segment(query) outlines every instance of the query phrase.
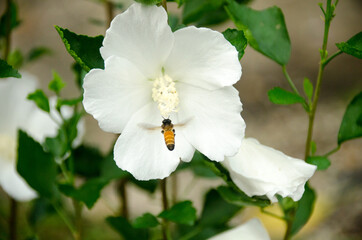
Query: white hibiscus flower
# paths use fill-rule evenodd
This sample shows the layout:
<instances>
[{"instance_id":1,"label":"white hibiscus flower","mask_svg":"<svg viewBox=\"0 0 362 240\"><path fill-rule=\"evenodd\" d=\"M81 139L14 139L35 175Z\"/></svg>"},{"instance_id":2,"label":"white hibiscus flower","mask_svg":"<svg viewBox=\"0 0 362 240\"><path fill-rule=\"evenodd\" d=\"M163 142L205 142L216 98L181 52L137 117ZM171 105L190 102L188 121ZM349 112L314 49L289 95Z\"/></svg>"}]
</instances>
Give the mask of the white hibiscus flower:
<instances>
[{"instance_id":1,"label":"white hibiscus flower","mask_svg":"<svg viewBox=\"0 0 362 240\"><path fill-rule=\"evenodd\" d=\"M242 107L237 90L231 86L241 78L241 68L236 50L220 33L206 28L186 27L173 33L167 23L167 13L162 7L146 6L135 3L125 12L115 17L106 33L100 53L105 61L105 70L93 69L84 78L84 106L86 111L94 116L102 130L121 134L114 147L114 155L117 166L132 173L139 181L167 177L174 171L181 160L186 162L190 161L196 149L214 161L223 161L224 157L234 155L239 149L246 125L240 115ZM166 146L160 128L153 128L149 126L160 126L164 119L170 119L175 126L176 135L174 146ZM171 129L165 129L166 141L173 143Z\"/></svg>"},{"instance_id":2,"label":"white hibiscus flower","mask_svg":"<svg viewBox=\"0 0 362 240\"><path fill-rule=\"evenodd\" d=\"M231 229L215 236L211 238L208 239L211 240L241 240L239 239L246 240L270 240L270 238L266 230L263 226L259 219L255 218L237 227Z\"/></svg>"},{"instance_id":3,"label":"white hibiscus flower","mask_svg":"<svg viewBox=\"0 0 362 240\"><path fill-rule=\"evenodd\" d=\"M295 201L299 201L304 192L304 186L306 182L314 173L316 169L316 166L305 163L304 161L299 159L290 157L279 151L267 146L260 144L256 139L250 138L245 138L242 142L239 152L234 156L226 158L223 164L230 172L230 175L234 183L249 196L258 196L265 195L273 202L277 202L276 194L286 197L289 196Z\"/></svg>"},{"instance_id":4,"label":"white hibiscus flower","mask_svg":"<svg viewBox=\"0 0 362 240\"><path fill-rule=\"evenodd\" d=\"M54 137L57 135L58 127L56 123L50 118L48 114L37 108L35 104L27 99L28 94L35 91L37 87L37 81L34 76L22 71L22 79L12 78L0 79L0 111L2 114L0 120L0 186L13 198L18 201L28 201L36 197L36 193L17 172L16 167L17 139L17 134L19 128L25 131L38 142L42 143L46 137ZM78 126L78 136L75 142L79 144L84 133L84 123L80 122ZM61 119L55 110L55 98L51 102L51 115L61 123ZM66 106L62 108L62 113L64 112L65 117L70 117L72 113L71 109Z\"/></svg>"}]
</instances>

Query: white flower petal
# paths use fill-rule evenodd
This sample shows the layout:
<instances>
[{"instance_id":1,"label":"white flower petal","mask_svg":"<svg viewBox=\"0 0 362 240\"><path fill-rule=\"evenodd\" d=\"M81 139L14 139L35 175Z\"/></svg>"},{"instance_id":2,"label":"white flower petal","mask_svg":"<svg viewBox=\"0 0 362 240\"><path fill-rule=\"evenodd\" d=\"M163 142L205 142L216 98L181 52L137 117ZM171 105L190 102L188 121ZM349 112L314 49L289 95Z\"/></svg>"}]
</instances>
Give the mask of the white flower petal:
<instances>
[{"instance_id":1,"label":"white flower petal","mask_svg":"<svg viewBox=\"0 0 362 240\"><path fill-rule=\"evenodd\" d=\"M279 151L267 146L261 144L255 139L248 138L243 140L241 146L240 150L234 157L227 157L225 161L223 162L230 172L231 177L235 184L249 196L260 195L266 195L271 201L276 202L277 200L275 195L278 194L284 197L289 196L295 201L298 201L302 196L304 192L304 186L306 182L314 173L316 169L316 166L305 163L304 161L299 159L290 157Z\"/></svg>"},{"instance_id":2,"label":"white flower petal","mask_svg":"<svg viewBox=\"0 0 362 240\"><path fill-rule=\"evenodd\" d=\"M117 133L121 132L133 114L143 106L152 101L151 93L152 95L152 83L146 79L132 63L123 58L112 56L105 61L105 70L97 69L91 70L85 77L83 86L84 90L84 97L83 104L86 111L91 114L98 122L100 127L105 131Z\"/></svg>"},{"instance_id":3,"label":"white flower petal","mask_svg":"<svg viewBox=\"0 0 362 240\"><path fill-rule=\"evenodd\" d=\"M266 230L263 226L259 219L255 218L239 226L217 235L211 238L208 239L211 240L262 240L270 240L270 238Z\"/></svg>"},{"instance_id":4,"label":"white flower petal","mask_svg":"<svg viewBox=\"0 0 362 240\"><path fill-rule=\"evenodd\" d=\"M238 59L238 53L234 46L233 46L225 39L221 33L205 28L191 27L183 28L175 32L175 41L174 46L167 60L165 67L165 71L175 80L190 84L196 86L211 90L213 90L221 87L230 86L237 82L241 76L241 66Z\"/></svg>"},{"instance_id":5,"label":"white flower petal","mask_svg":"<svg viewBox=\"0 0 362 240\"><path fill-rule=\"evenodd\" d=\"M36 193L26 182L18 173L15 168L15 161L11 161L7 159L4 159L0 158L0 184L4 191L17 201L29 201L37 197Z\"/></svg>"},{"instance_id":6,"label":"white flower petal","mask_svg":"<svg viewBox=\"0 0 362 240\"><path fill-rule=\"evenodd\" d=\"M174 38L173 34L167 22L167 13L162 7L148 6L137 3L135 3L125 12L115 17L106 33L103 43L103 46L100 50L104 60L113 55L119 56L127 59L137 66L147 78L154 78L159 76L162 67L173 46Z\"/></svg>"},{"instance_id":7,"label":"white flower petal","mask_svg":"<svg viewBox=\"0 0 362 240\"><path fill-rule=\"evenodd\" d=\"M245 129L245 124L240 114L242 107L237 90L232 87L227 87L213 91L210 91L185 84L180 83L175 87L179 90L180 102L178 115L180 122L190 119L183 131L186 138L195 148L212 160L219 161L223 161L225 156L231 156L237 153L240 147L242 138L243 138Z\"/></svg>"},{"instance_id":8,"label":"white flower petal","mask_svg":"<svg viewBox=\"0 0 362 240\"><path fill-rule=\"evenodd\" d=\"M175 148L173 151L169 151L165 145L164 138L161 132L161 128L148 129L141 125L146 124L153 126L160 126L162 123L162 118L159 114L155 103L151 103L145 106L132 116L121 135L118 139L114 148L114 156L116 163L120 168L129 172L138 180L161 179L170 175L176 168L180 161L180 159L184 161L190 161L194 152L194 148L185 140L181 131L176 131L175 144Z\"/></svg>"},{"instance_id":9,"label":"white flower petal","mask_svg":"<svg viewBox=\"0 0 362 240\"><path fill-rule=\"evenodd\" d=\"M12 136L16 137L16 132L18 127L23 125L27 120L29 115L36 107L31 101L27 100L27 95L35 90L37 86L37 82L34 76L25 72L21 72L23 78L9 78L0 80L0 110L1 114L0 121L0 134L8 134Z\"/></svg>"}]
</instances>

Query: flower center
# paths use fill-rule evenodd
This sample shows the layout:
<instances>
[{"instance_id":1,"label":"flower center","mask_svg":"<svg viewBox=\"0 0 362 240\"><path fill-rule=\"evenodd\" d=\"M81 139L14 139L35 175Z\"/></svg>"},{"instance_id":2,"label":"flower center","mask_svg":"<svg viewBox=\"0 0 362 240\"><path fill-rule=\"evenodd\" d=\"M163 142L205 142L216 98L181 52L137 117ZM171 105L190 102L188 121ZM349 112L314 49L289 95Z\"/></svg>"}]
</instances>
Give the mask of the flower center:
<instances>
[{"instance_id":1,"label":"flower center","mask_svg":"<svg viewBox=\"0 0 362 240\"><path fill-rule=\"evenodd\" d=\"M178 111L177 107L179 103L179 99L178 94L175 87L175 83L172 78L167 75L168 74L163 74L162 76L155 79L153 84L152 93L152 97L154 101L158 103L158 108L161 114L164 118L168 118L171 112L176 112Z\"/></svg>"},{"instance_id":2,"label":"flower center","mask_svg":"<svg viewBox=\"0 0 362 240\"><path fill-rule=\"evenodd\" d=\"M10 136L2 134L0 134L0 157L6 160L13 161L15 161L16 151L17 144L16 139Z\"/></svg>"}]
</instances>

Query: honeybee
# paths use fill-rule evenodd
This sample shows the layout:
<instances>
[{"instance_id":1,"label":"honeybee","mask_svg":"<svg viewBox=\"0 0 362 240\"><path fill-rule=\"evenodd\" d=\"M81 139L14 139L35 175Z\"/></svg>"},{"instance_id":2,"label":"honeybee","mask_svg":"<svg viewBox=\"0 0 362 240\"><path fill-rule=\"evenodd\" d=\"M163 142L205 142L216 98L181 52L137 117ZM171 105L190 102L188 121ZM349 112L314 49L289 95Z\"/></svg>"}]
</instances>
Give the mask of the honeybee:
<instances>
[{"instance_id":1,"label":"honeybee","mask_svg":"<svg viewBox=\"0 0 362 240\"><path fill-rule=\"evenodd\" d=\"M143 123L138 124L139 127L149 130L154 130L161 129L161 133L163 134L165 143L167 148L169 151L173 151L175 147L175 137L176 135L174 127L182 127L186 125L186 123L190 121L192 119L191 118L186 121L183 123L176 124L172 124L172 122L169 118L162 120L162 124L161 127L157 126L151 126L147 124L143 124Z\"/></svg>"}]
</instances>

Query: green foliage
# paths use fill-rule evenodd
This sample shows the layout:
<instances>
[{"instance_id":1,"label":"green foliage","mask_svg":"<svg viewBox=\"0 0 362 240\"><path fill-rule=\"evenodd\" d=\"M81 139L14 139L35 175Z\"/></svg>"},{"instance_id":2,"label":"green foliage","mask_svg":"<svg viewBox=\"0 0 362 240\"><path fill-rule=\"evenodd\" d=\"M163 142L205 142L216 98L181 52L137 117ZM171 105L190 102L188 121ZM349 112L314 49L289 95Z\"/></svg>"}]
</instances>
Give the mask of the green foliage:
<instances>
[{"instance_id":1,"label":"green foliage","mask_svg":"<svg viewBox=\"0 0 362 240\"><path fill-rule=\"evenodd\" d=\"M27 56L27 61L31 62L32 61L37 60L43 56L46 55L50 55L52 54L52 50L46 47L39 46L41 47L36 47L31 49Z\"/></svg>"},{"instance_id":2,"label":"green foliage","mask_svg":"<svg viewBox=\"0 0 362 240\"><path fill-rule=\"evenodd\" d=\"M59 109L63 106L74 106L81 102L82 102L83 98L83 96L82 96L78 98L68 99L64 99L58 98L57 101L56 108Z\"/></svg>"},{"instance_id":3,"label":"green foliage","mask_svg":"<svg viewBox=\"0 0 362 240\"><path fill-rule=\"evenodd\" d=\"M74 163L74 167L75 173L79 175L84 177L89 178L99 177L101 174L101 167L103 163L104 159L104 158L99 149L85 145L81 145L73 151ZM109 178L104 178L107 179Z\"/></svg>"},{"instance_id":4,"label":"green foliage","mask_svg":"<svg viewBox=\"0 0 362 240\"><path fill-rule=\"evenodd\" d=\"M289 61L291 50L291 45L283 14L280 8L276 7L275 6L261 11L254 10L244 5L238 4L232 0L226 8L226 9L230 17L238 28L244 31L250 45L256 50L275 61L281 65L286 65Z\"/></svg>"},{"instance_id":5,"label":"green foliage","mask_svg":"<svg viewBox=\"0 0 362 240\"><path fill-rule=\"evenodd\" d=\"M58 158L62 158L66 153L69 149L68 150L67 138L66 134L63 129L59 129L58 132L58 134L54 137L48 137L46 138L44 143L44 147L46 151L51 153L54 157Z\"/></svg>"},{"instance_id":6,"label":"green foliage","mask_svg":"<svg viewBox=\"0 0 362 240\"><path fill-rule=\"evenodd\" d=\"M361 123L362 115L362 92L359 92L348 105L341 124L338 135L338 143L339 145L345 141L352 139L357 138L362 136L362 127Z\"/></svg>"},{"instance_id":7,"label":"green foliage","mask_svg":"<svg viewBox=\"0 0 362 240\"><path fill-rule=\"evenodd\" d=\"M343 52L347 54L351 55L360 59L362 59L362 32L359 32L359 33L355 35L346 42L337 43L336 46Z\"/></svg>"},{"instance_id":8,"label":"green foliage","mask_svg":"<svg viewBox=\"0 0 362 240\"><path fill-rule=\"evenodd\" d=\"M127 239L147 240L148 238L147 230L145 229L139 229L135 228L128 222L126 218L120 216L118 217L107 217L106 220L109 225L120 234L123 238L129 240Z\"/></svg>"},{"instance_id":9,"label":"green foliage","mask_svg":"<svg viewBox=\"0 0 362 240\"><path fill-rule=\"evenodd\" d=\"M309 103L311 103L313 94L313 85L308 78L304 78L303 86L305 95L306 95Z\"/></svg>"},{"instance_id":10,"label":"green foliage","mask_svg":"<svg viewBox=\"0 0 362 240\"><path fill-rule=\"evenodd\" d=\"M159 223L156 217L153 215L149 213L146 213L141 216L135 219L132 224L134 228L151 228L155 227L159 225Z\"/></svg>"},{"instance_id":11,"label":"green foliage","mask_svg":"<svg viewBox=\"0 0 362 240\"><path fill-rule=\"evenodd\" d=\"M49 90L54 91L58 96L60 92L65 86L67 84L64 82L56 71L53 71L53 79L50 81L48 86Z\"/></svg>"},{"instance_id":12,"label":"green foliage","mask_svg":"<svg viewBox=\"0 0 362 240\"><path fill-rule=\"evenodd\" d=\"M295 219L292 225L291 232L292 235L295 235L307 222L311 216L313 211L316 198L316 195L314 190L307 184L305 186L305 191L302 198L300 200L297 205L297 207L295 213Z\"/></svg>"},{"instance_id":13,"label":"green foliage","mask_svg":"<svg viewBox=\"0 0 362 240\"><path fill-rule=\"evenodd\" d=\"M17 170L30 186L38 192L40 196L47 198L53 198L57 192L55 183L57 174L57 167L51 155L51 154L44 152L42 147L39 143L34 140L23 131L19 130L18 137L18 151Z\"/></svg>"},{"instance_id":14,"label":"green foliage","mask_svg":"<svg viewBox=\"0 0 362 240\"><path fill-rule=\"evenodd\" d=\"M41 89L37 89L35 92L31 93L27 96L27 99L34 101L37 106L42 110L49 113L50 111L50 107L48 98L45 94Z\"/></svg>"},{"instance_id":15,"label":"green foliage","mask_svg":"<svg viewBox=\"0 0 362 240\"><path fill-rule=\"evenodd\" d=\"M276 87L268 91L268 96L270 101L275 104L279 104L284 105L300 103L304 104L305 102L304 98L292 92L290 92L279 87Z\"/></svg>"},{"instance_id":16,"label":"green foliage","mask_svg":"<svg viewBox=\"0 0 362 240\"><path fill-rule=\"evenodd\" d=\"M4 60L0 59L0 78L6 78L10 77L21 78L21 76L19 72L10 65Z\"/></svg>"},{"instance_id":17,"label":"green foliage","mask_svg":"<svg viewBox=\"0 0 362 240\"><path fill-rule=\"evenodd\" d=\"M24 60L24 58L20 50L18 49L15 50L11 52L10 53L7 60L9 65L16 69L20 69L22 67Z\"/></svg>"},{"instance_id":18,"label":"green foliage","mask_svg":"<svg viewBox=\"0 0 362 240\"><path fill-rule=\"evenodd\" d=\"M104 160L101 166L101 176L106 179L110 180L108 181L115 179L121 179L129 176L130 175L128 172L124 171L117 166L115 162L113 157L113 153L111 154L109 154Z\"/></svg>"},{"instance_id":19,"label":"green foliage","mask_svg":"<svg viewBox=\"0 0 362 240\"><path fill-rule=\"evenodd\" d=\"M259 199L255 199L248 196L244 193L239 191L235 191L233 188L225 186L221 186L217 188L218 193L221 195L226 202L242 207L245 206L254 206L265 207L271 204L268 200Z\"/></svg>"},{"instance_id":20,"label":"green foliage","mask_svg":"<svg viewBox=\"0 0 362 240\"><path fill-rule=\"evenodd\" d=\"M232 29L229 28L223 32L224 37L235 47L238 52L238 56L239 60L242 58L245 52L246 51L244 51L247 45L247 40L245 36L243 31L234 29Z\"/></svg>"},{"instance_id":21,"label":"green foliage","mask_svg":"<svg viewBox=\"0 0 362 240\"><path fill-rule=\"evenodd\" d=\"M88 209L91 209L100 196L100 193L103 188L109 182L103 179L92 179L87 181L81 186L82 187L76 188L72 185L68 184L60 184L59 186L59 190L64 194L78 201L84 202Z\"/></svg>"},{"instance_id":22,"label":"green foliage","mask_svg":"<svg viewBox=\"0 0 362 240\"><path fill-rule=\"evenodd\" d=\"M241 210L241 207L230 203L226 202L216 190L210 190L206 195L202 213L200 218L199 225L204 227L209 226L218 226L226 224L237 212Z\"/></svg>"},{"instance_id":23,"label":"green foliage","mask_svg":"<svg viewBox=\"0 0 362 240\"><path fill-rule=\"evenodd\" d=\"M20 22L18 19L17 8L17 7L14 1L11 1L9 11L4 12L0 19L0 38L6 36L7 28L7 20L9 13L10 15L10 31L19 26Z\"/></svg>"},{"instance_id":24,"label":"green foliage","mask_svg":"<svg viewBox=\"0 0 362 240\"><path fill-rule=\"evenodd\" d=\"M204 25L209 25L219 23L227 19L227 15L223 9L223 0L185 0L184 7L182 15L184 24L188 24L194 22L200 22Z\"/></svg>"},{"instance_id":25,"label":"green foliage","mask_svg":"<svg viewBox=\"0 0 362 240\"><path fill-rule=\"evenodd\" d=\"M192 225L195 223L196 217L196 209L192 206L192 202L190 201L184 201L179 203L178 203L173 206L169 209L165 210L158 215L158 217L172 221L176 223L188 225Z\"/></svg>"},{"instance_id":26,"label":"green foliage","mask_svg":"<svg viewBox=\"0 0 362 240\"><path fill-rule=\"evenodd\" d=\"M186 27L186 25L180 23L178 16L171 14L169 14L168 19L168 23L171 28L172 32L174 32L182 28Z\"/></svg>"},{"instance_id":27,"label":"green foliage","mask_svg":"<svg viewBox=\"0 0 362 240\"><path fill-rule=\"evenodd\" d=\"M330 161L327 157L321 156L311 156L307 158L307 163L309 163L317 166L317 170L325 170L331 165Z\"/></svg>"},{"instance_id":28,"label":"green foliage","mask_svg":"<svg viewBox=\"0 0 362 240\"><path fill-rule=\"evenodd\" d=\"M28 216L28 221L30 224L33 227L37 225L37 223L41 221L50 215L51 215L55 213L55 210L49 201L48 201L44 198L38 198L34 200L30 210L30 212Z\"/></svg>"},{"instance_id":29,"label":"green foliage","mask_svg":"<svg viewBox=\"0 0 362 240\"><path fill-rule=\"evenodd\" d=\"M85 71L79 63L75 62L72 66L72 69L75 74L76 78L76 83L80 90L83 92L83 88L82 88L84 76L85 76L87 72Z\"/></svg>"},{"instance_id":30,"label":"green foliage","mask_svg":"<svg viewBox=\"0 0 362 240\"><path fill-rule=\"evenodd\" d=\"M55 27L59 34L66 48L70 55L74 58L76 62L80 64L85 71L89 71L94 68L99 68L104 69L104 62L99 50L102 45L103 36L90 37L83 35L78 35L66 29L64 29L56 25Z\"/></svg>"}]
</instances>

